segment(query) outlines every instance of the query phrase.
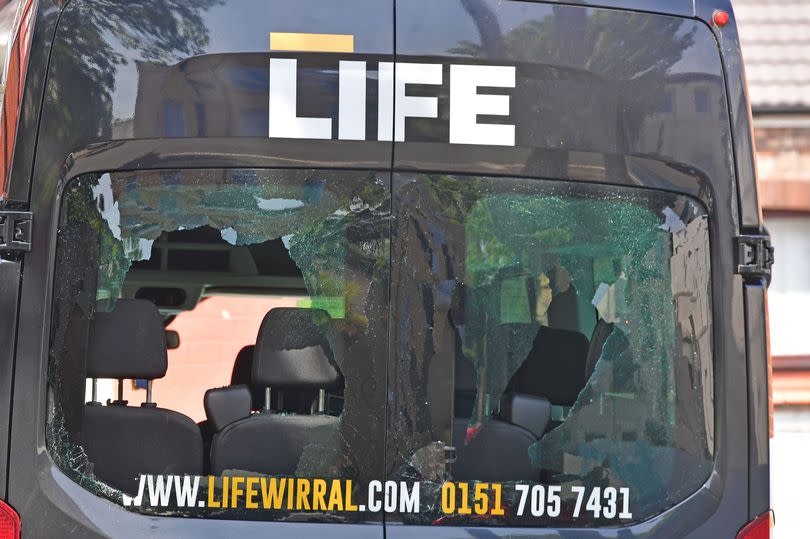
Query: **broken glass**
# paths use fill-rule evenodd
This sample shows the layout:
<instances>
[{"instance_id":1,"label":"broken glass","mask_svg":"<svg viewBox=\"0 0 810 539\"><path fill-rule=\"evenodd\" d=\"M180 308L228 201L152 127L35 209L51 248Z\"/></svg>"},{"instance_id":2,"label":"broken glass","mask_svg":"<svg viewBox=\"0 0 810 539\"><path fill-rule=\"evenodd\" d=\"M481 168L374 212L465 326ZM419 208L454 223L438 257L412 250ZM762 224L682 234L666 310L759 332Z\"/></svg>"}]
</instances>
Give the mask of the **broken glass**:
<instances>
[{"instance_id":1,"label":"broken glass","mask_svg":"<svg viewBox=\"0 0 810 539\"><path fill-rule=\"evenodd\" d=\"M709 236L707 216L698 202L683 196L634 188L523 179L396 174L393 179L393 221L388 183L373 173L308 171L203 170L100 174L78 178L65 191L58 252L51 359L48 444L55 459L74 479L100 495L120 502L122 496L97 479L80 443L84 380L82 342L95 310L108 310L137 287L139 271L172 272L164 251L174 234L209 229L226 248L257 247L276 240L294 263L306 296L298 305L325 310L331 320L321 325L346 381L338 426L313 433L297 465L296 476L357 478L356 486L383 477L421 483L420 513L399 515L404 522L456 525L599 526L609 522L586 516L574 521L571 486L628 488L634 522L654 516L699 489L711 471L714 441ZM461 457L493 425L534 433L523 452L530 474L502 480L506 515L481 518L442 514L439 495L446 480L477 482L476 474L458 475L462 465L447 463L449 446ZM564 514L562 518L515 516L519 485L562 485ZM548 401L551 416L538 432L521 426L506 403L517 394ZM363 514L237 514L224 510L206 516L303 520L364 519ZM256 270L272 289L274 271ZM388 408L385 448L381 444L385 403ZM198 510L172 510L171 514L199 514ZM391 363L385 365L391 331Z\"/></svg>"},{"instance_id":2,"label":"broken glass","mask_svg":"<svg viewBox=\"0 0 810 539\"><path fill-rule=\"evenodd\" d=\"M57 257L49 387L48 445L56 461L74 480L98 494L121 504L124 493L110 487L94 474L93 464L82 449L81 421L84 395L84 357L89 326L96 311L111 311L120 297L129 297L139 289L137 272L153 272L181 287L194 275L173 272L172 261L163 250L175 233L214 230L226 249L257 248L279 239L300 276L298 288L307 291L299 306L322 309L330 315L319 322L344 378L340 419L337 425L311 431L295 472L297 477L354 478L357 484L382 476L382 428L378 410L384 406L384 351L387 347L388 233L390 205L387 174L301 170L235 170L183 170L107 173L80 177L69 184L64 192ZM255 259L251 264L221 268L207 277L206 285L217 286L224 275L240 277L249 268L270 295L280 286L290 287L290 278L276 275L276 266ZM161 514L198 514L197 509L140 507L140 511ZM265 511L235 518L302 518ZM184 270L205 272L204 260L199 267L182 266ZM313 514L303 517L309 521L335 517ZM339 518L368 519L363 515L346 513ZM297 328L287 328L293 337Z\"/></svg>"},{"instance_id":3,"label":"broken glass","mask_svg":"<svg viewBox=\"0 0 810 539\"><path fill-rule=\"evenodd\" d=\"M492 422L511 423L501 405L506 394L525 393L550 400L553 420L525 453L534 472L526 481L569 486L629 488L634 520L643 520L684 499L708 479L713 451L713 397L707 217L699 204L683 196L630 188L520 179L408 175L395 175L394 210L397 217L393 248L395 259L408 260L405 268L392 267L399 328L395 333L394 413L389 421L390 450L404 463L437 439L461 453ZM455 360L457 373L465 362L473 366L474 394L465 396L464 384L438 365ZM486 524L561 525L553 520L511 517L485 519ZM405 521L448 523L445 515L401 515ZM431 481L411 465L394 471L412 480ZM461 439L451 433L451 425L462 420L468 425ZM603 525L603 519L579 518L578 526ZM449 523L481 524L480 519L453 517ZM437 414L438 403L455 412L454 416ZM571 490L562 499L569 512L572 508ZM514 494L514 483L505 482L503 491ZM454 480L476 481L475 474ZM450 377L444 384L437 379L442 373Z\"/></svg>"}]
</instances>

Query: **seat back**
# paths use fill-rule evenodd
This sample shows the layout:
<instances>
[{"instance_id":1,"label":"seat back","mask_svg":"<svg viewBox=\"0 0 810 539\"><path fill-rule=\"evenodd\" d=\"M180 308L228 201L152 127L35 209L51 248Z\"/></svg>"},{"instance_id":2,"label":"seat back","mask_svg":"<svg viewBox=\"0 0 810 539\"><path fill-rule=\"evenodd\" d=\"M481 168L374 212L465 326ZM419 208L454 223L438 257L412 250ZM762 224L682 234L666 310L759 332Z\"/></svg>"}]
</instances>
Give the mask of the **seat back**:
<instances>
[{"instance_id":1,"label":"seat back","mask_svg":"<svg viewBox=\"0 0 810 539\"><path fill-rule=\"evenodd\" d=\"M271 391L282 390L306 391L336 389L342 386L342 376L333 359L331 349L318 321L328 320L328 313L315 309L277 308L268 312L260 326L251 368L251 386ZM240 470L273 475L293 475L308 444L326 441L337 432L339 421L337 417L325 415L278 414L269 409L262 412L231 423L215 434L211 445L211 472L218 475L226 470Z\"/></svg>"},{"instance_id":2,"label":"seat back","mask_svg":"<svg viewBox=\"0 0 810 539\"><path fill-rule=\"evenodd\" d=\"M302 455L308 445L321 441L326 442L332 438L338 427L339 418L333 416L321 415L282 415L274 413L261 413L231 424L214 435L211 450L211 474L218 475L227 470L238 470L270 475L294 475Z\"/></svg>"},{"instance_id":3,"label":"seat back","mask_svg":"<svg viewBox=\"0 0 810 539\"><path fill-rule=\"evenodd\" d=\"M246 418L250 416L252 407L250 389L245 385L234 385L207 390L204 396L204 409L212 432L219 432L233 422Z\"/></svg>"},{"instance_id":4,"label":"seat back","mask_svg":"<svg viewBox=\"0 0 810 539\"><path fill-rule=\"evenodd\" d=\"M201 475L203 471L203 454L201 434L198 425L186 416L172 410L119 405L103 406L86 405L84 413L84 447L97 478L116 489L132 494L137 492L139 474L177 474Z\"/></svg>"},{"instance_id":5,"label":"seat back","mask_svg":"<svg viewBox=\"0 0 810 539\"><path fill-rule=\"evenodd\" d=\"M203 451L200 430L193 420L175 411L159 408L147 400L142 406L130 406L120 399L105 406L97 402L87 403L84 408L82 445L94 469L97 478L115 488L131 494L137 490L139 474L203 474ZM150 381L164 376L167 369L167 356L164 329L158 310L152 303L144 300L119 299L112 312L97 312L91 322L87 356L87 378L117 378L120 384L125 379L145 379Z\"/></svg>"},{"instance_id":6,"label":"seat back","mask_svg":"<svg viewBox=\"0 0 810 539\"><path fill-rule=\"evenodd\" d=\"M468 423L468 419L456 418L453 423L453 437L456 450L456 459L452 469L453 481L492 481L496 482L537 480L539 473L532 468L529 456L529 448L537 440L529 431L521 427L493 418L479 428L471 428Z\"/></svg>"}]
</instances>

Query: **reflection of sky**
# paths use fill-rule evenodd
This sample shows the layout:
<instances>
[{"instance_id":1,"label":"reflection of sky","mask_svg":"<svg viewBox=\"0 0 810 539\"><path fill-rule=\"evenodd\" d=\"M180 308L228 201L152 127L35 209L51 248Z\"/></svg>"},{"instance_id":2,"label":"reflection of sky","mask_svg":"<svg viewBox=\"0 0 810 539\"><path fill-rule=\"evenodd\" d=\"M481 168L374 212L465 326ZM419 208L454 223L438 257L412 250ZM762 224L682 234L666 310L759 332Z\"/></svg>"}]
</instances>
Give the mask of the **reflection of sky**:
<instances>
[{"instance_id":1,"label":"reflection of sky","mask_svg":"<svg viewBox=\"0 0 810 539\"><path fill-rule=\"evenodd\" d=\"M137 58L126 51L120 41L115 34L107 29L102 29L102 38L109 43L114 44L114 48L118 50L126 59L126 64L117 68L115 79L115 86L112 93L112 105L113 120L132 118L134 114L135 101L137 94L138 76L135 62Z\"/></svg>"},{"instance_id":2,"label":"reflection of sky","mask_svg":"<svg viewBox=\"0 0 810 539\"><path fill-rule=\"evenodd\" d=\"M18 5L15 1L14 3L9 2L0 8L0 61L5 62L7 54L9 42L11 35L11 31L15 18Z\"/></svg>"},{"instance_id":3,"label":"reflection of sky","mask_svg":"<svg viewBox=\"0 0 810 539\"><path fill-rule=\"evenodd\" d=\"M265 199L260 197L254 196L258 207L261 209L269 211L279 211L297 209L303 207L304 203L300 200L279 198Z\"/></svg>"},{"instance_id":4,"label":"reflection of sky","mask_svg":"<svg viewBox=\"0 0 810 539\"><path fill-rule=\"evenodd\" d=\"M138 77L135 64L131 63L118 69L115 81L115 88L113 92L113 116L114 120L132 118L134 114L135 100L137 96L137 91Z\"/></svg>"}]
</instances>

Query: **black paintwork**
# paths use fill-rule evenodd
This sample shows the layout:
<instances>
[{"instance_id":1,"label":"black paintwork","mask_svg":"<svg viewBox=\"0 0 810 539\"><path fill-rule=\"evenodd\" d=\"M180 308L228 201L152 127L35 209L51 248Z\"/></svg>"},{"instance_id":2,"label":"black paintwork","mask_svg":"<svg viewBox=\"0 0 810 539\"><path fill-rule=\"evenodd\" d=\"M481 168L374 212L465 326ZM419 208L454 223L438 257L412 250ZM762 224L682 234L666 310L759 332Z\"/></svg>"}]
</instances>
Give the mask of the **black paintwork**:
<instances>
[{"instance_id":1,"label":"black paintwork","mask_svg":"<svg viewBox=\"0 0 810 539\"><path fill-rule=\"evenodd\" d=\"M713 477L694 497L651 521L627 530L567 530L566 537L727 537L768 506L767 406L763 290L733 274L732 236L762 226L756 195L750 116L738 39L733 22L720 31L708 23L715 8L731 9L728 0L618 0L554 2L497 2L493 0L401 0L396 4L375 0L327 1L207 0L71 1L65 8L40 0L12 173L11 199L35 212L34 250L25 256L21 289L15 262L0 274L0 335L13 335L18 322L12 417L0 413L0 456L10 437L8 477L5 458L0 465L0 491L20 511L27 536L130 536L154 534L194 536L257 535L272 531L313 537L334 533L382 537L382 526L350 527L146 518L115 507L74 484L57 469L45 450L46 378L50 295L59 195L66 180L91 171L177 167L305 167L428 170L535 176L656 187L697 196L710 208L715 336L716 467ZM452 146L431 138L429 122L409 120L406 143L272 141L259 134L267 119L267 78L261 64L270 31L355 33L358 53L402 61L518 63L518 76L553 99L537 124L525 124L521 147L508 149ZM656 98L669 89L687 94L696 83L719 93L710 114L665 117ZM544 49L510 49L510 33L523 24L528 31L544 20L560 32ZM162 97L169 95L195 117L181 126L162 119ZM207 121L211 113L197 113L197 102L212 110L251 109L243 124ZM0 410L10 398L11 346L0 351ZM543 530L478 530L491 536L544 536ZM463 528L418 529L434 537L469 537ZM193 30L179 28L157 7L181 11ZM650 75L650 65L673 55L689 60L680 67L674 61ZM387 535L399 536L416 531L406 526L388 526ZM606 42L581 38L587 30L605 32ZM569 91L553 93L552 81L565 82ZM612 11L600 7L636 9L647 14ZM655 121L655 139L643 130ZM17 312L16 290L22 290L18 319ZM453 50L462 46L478 57ZM528 94L514 102L532 103ZM699 117L699 145L694 131ZM696 109L696 98L684 100Z\"/></svg>"},{"instance_id":2,"label":"black paintwork","mask_svg":"<svg viewBox=\"0 0 810 539\"><path fill-rule=\"evenodd\" d=\"M769 433L769 417L768 398L769 376L767 360L767 345L765 338L767 334L766 318L761 315L766 309L767 286L764 281L745 285L745 300L748 370L748 390L749 394L748 413L749 432L758 434L751 437L749 445L749 516L752 520L770 509L769 437L758 433Z\"/></svg>"},{"instance_id":3,"label":"black paintwork","mask_svg":"<svg viewBox=\"0 0 810 539\"><path fill-rule=\"evenodd\" d=\"M10 410L13 378L14 356L15 349L14 344L17 328L17 313L20 279L22 264L17 260L0 260L0 298L4 299L0 305L0 343L10 343L10 346L3 346L0 352L0 410ZM8 454L10 413L0 413L0 457ZM0 498L6 498L6 484L8 459L4 458L0 459Z\"/></svg>"},{"instance_id":4,"label":"black paintwork","mask_svg":"<svg viewBox=\"0 0 810 539\"><path fill-rule=\"evenodd\" d=\"M715 25L710 25L720 48L726 76L727 96L733 135L732 153L734 157L737 179L736 186L739 192L739 224L745 230L759 231L762 226L762 218L756 191L756 169L754 157L753 127L744 66L736 24L734 24L732 4L730 0L696 0L696 14L701 20L710 21L714 11L720 9L732 14L731 22L725 27L719 30Z\"/></svg>"},{"instance_id":5,"label":"black paintwork","mask_svg":"<svg viewBox=\"0 0 810 539\"><path fill-rule=\"evenodd\" d=\"M50 50L60 9L49 2L41 2L37 11L32 39L32 44L15 145L15 157L12 163L10 200L7 207L23 206L27 204L40 112ZM0 443L0 499L7 496L10 433L12 385L14 369L21 271L23 262L19 260L8 261L0 260L0 344L0 411Z\"/></svg>"},{"instance_id":6,"label":"black paintwork","mask_svg":"<svg viewBox=\"0 0 810 539\"><path fill-rule=\"evenodd\" d=\"M517 64L517 86L513 96L511 120L517 124L516 148L462 146L442 143L436 134L448 114L448 75L439 95L439 120L406 120L406 143L395 145L395 168L516 175L653 186L688 193L713 206L711 179L732 178L733 172L727 148L730 139L725 108L721 63L709 29L700 22L671 17L534 3L479 1L435 2L428 0L411 0L397 10L397 61L429 60L428 54L452 63ZM692 93L699 87L711 95L710 110L699 113ZM442 21L459 21L452 31L441 33ZM670 94L677 107L668 112L666 99ZM717 202L727 206L728 202L720 197Z\"/></svg>"},{"instance_id":7,"label":"black paintwork","mask_svg":"<svg viewBox=\"0 0 810 539\"><path fill-rule=\"evenodd\" d=\"M742 54L730 0L695 0L696 16L709 21L714 10L721 9L732 14L731 24L722 29L711 26L720 48L725 70L729 111L732 128L732 153L734 157L738 203L737 223L742 232L763 233L762 213L758 198L754 149L753 128ZM749 414L749 518L753 519L772 508L770 498L768 394L766 389L771 381L768 363L766 318L764 317L767 292L767 287L759 282L745 284L746 306L746 337L748 362Z\"/></svg>"}]
</instances>

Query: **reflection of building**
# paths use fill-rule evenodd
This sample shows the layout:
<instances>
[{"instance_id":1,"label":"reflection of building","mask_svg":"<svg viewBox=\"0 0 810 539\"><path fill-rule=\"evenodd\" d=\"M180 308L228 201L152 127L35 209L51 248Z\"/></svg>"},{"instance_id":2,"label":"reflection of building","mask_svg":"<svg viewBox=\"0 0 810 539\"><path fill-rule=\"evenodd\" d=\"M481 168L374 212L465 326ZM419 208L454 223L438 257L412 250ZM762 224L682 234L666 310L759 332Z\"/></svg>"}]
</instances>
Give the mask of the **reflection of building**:
<instances>
[{"instance_id":1,"label":"reflection of building","mask_svg":"<svg viewBox=\"0 0 810 539\"><path fill-rule=\"evenodd\" d=\"M255 65L236 64L225 61L217 54L192 59L173 66L138 62L138 87L133 135L137 138L142 133L161 133L167 137L244 136L267 137L267 94L268 76L266 55L257 55Z\"/></svg>"},{"instance_id":2,"label":"reflection of building","mask_svg":"<svg viewBox=\"0 0 810 539\"><path fill-rule=\"evenodd\" d=\"M174 65L167 65L137 61L138 80L134 119L121 120L114 127L116 138L186 137L268 137L269 73L267 54L214 55L194 57ZM308 97L297 104L301 115L319 117L337 117L337 72L332 65L319 66L322 71L311 69L314 65L304 64L299 67L299 93Z\"/></svg>"},{"instance_id":3,"label":"reflection of building","mask_svg":"<svg viewBox=\"0 0 810 539\"><path fill-rule=\"evenodd\" d=\"M664 155L676 155L689 145L688 155L699 156L696 163L703 171L724 169L724 156L712 150L716 147L716 128L718 119L726 118L727 112L722 89L715 79L687 73L687 74L669 76L665 92L661 97L656 114L646 117L641 132L641 138L650 142L657 153Z\"/></svg>"},{"instance_id":4,"label":"reflection of building","mask_svg":"<svg viewBox=\"0 0 810 539\"><path fill-rule=\"evenodd\" d=\"M640 132L640 139L646 141L647 151L665 156L672 156L684 152L695 157L694 163L704 174L727 169L727 156L716 151L717 145L718 122L724 121L728 114L722 86L718 84L716 78L692 73L668 76L666 89L661 96L656 113L645 117Z\"/></svg>"}]
</instances>

